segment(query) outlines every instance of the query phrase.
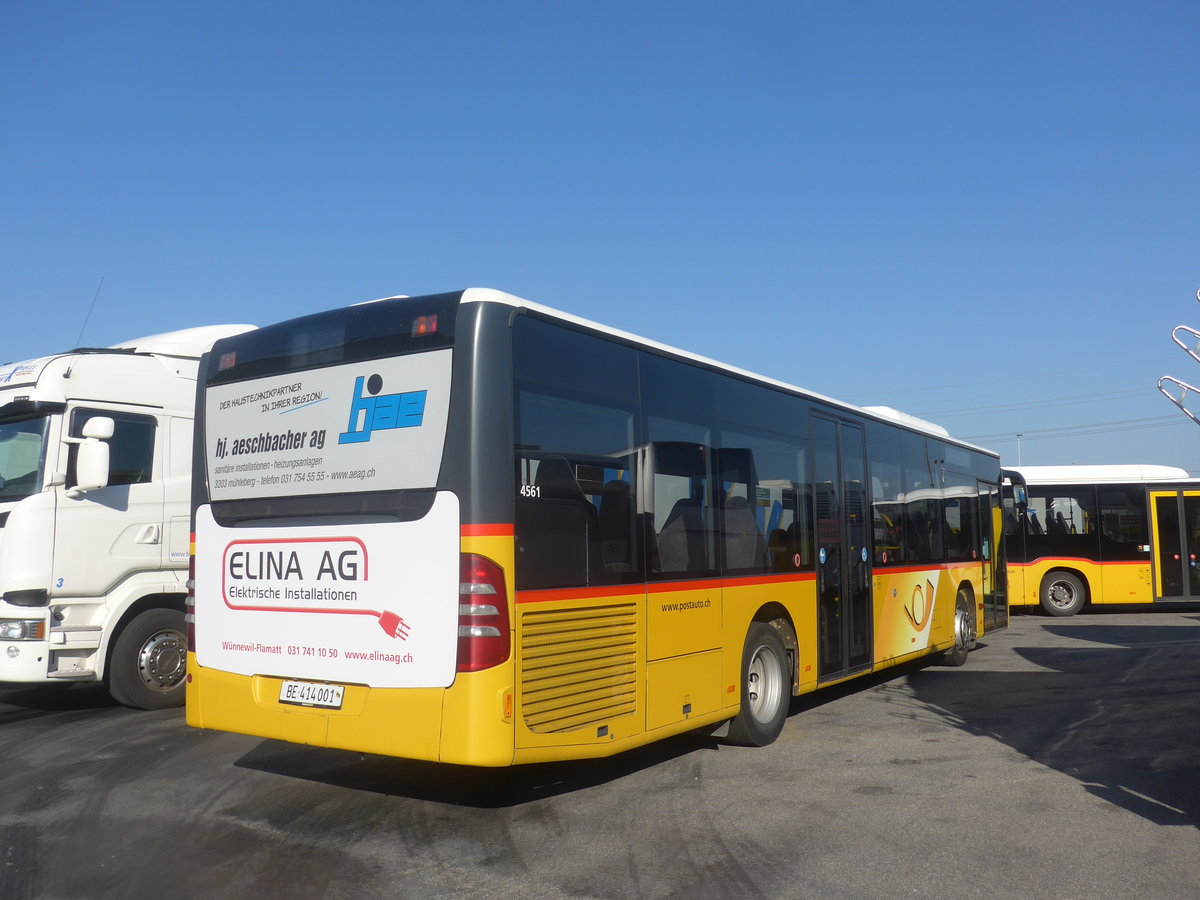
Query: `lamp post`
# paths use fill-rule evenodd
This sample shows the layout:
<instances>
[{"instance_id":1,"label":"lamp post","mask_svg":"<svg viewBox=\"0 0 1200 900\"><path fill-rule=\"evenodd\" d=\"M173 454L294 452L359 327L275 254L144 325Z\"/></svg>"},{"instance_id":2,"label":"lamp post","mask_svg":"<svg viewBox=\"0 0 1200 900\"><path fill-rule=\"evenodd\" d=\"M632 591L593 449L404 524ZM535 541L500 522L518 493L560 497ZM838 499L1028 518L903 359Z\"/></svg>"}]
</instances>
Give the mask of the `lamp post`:
<instances>
[{"instance_id":1,"label":"lamp post","mask_svg":"<svg viewBox=\"0 0 1200 900\"><path fill-rule=\"evenodd\" d=\"M1023 433L1016 433L1017 463L1019 467L1021 464L1021 438L1023 435Z\"/></svg>"}]
</instances>

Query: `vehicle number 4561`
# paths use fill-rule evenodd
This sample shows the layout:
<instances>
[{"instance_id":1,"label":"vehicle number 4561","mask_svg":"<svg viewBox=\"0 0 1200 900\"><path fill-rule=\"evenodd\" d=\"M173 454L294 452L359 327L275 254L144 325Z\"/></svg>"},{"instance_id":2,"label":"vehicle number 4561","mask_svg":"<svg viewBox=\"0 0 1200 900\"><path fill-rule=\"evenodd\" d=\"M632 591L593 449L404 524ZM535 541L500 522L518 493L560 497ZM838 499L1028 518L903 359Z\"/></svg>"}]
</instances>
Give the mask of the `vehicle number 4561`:
<instances>
[{"instance_id":1,"label":"vehicle number 4561","mask_svg":"<svg viewBox=\"0 0 1200 900\"><path fill-rule=\"evenodd\" d=\"M541 489L539 486L525 484L521 486L519 492L522 497L535 499L540 497Z\"/></svg>"}]
</instances>

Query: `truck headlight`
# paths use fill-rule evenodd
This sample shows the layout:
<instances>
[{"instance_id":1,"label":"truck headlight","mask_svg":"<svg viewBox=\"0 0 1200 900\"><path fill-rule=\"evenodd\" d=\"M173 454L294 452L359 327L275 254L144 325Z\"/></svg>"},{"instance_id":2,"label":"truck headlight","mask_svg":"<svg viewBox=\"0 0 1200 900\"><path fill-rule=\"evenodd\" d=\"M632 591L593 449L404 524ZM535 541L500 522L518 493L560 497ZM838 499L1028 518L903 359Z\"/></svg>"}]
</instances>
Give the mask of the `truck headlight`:
<instances>
[{"instance_id":1,"label":"truck headlight","mask_svg":"<svg viewBox=\"0 0 1200 900\"><path fill-rule=\"evenodd\" d=\"M45 621L41 619L0 619L0 640L19 641L38 641L45 639Z\"/></svg>"}]
</instances>

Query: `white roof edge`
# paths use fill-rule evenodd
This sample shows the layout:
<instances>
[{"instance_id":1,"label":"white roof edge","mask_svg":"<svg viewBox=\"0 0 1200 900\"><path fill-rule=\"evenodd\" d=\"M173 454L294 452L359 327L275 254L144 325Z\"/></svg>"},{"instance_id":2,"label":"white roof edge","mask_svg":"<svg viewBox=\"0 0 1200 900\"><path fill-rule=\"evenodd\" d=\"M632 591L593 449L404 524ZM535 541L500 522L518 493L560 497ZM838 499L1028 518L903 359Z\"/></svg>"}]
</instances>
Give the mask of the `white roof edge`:
<instances>
[{"instance_id":1,"label":"white roof edge","mask_svg":"<svg viewBox=\"0 0 1200 900\"><path fill-rule=\"evenodd\" d=\"M130 349L136 352L197 359L213 346L216 340L256 329L257 326L244 324L202 326L142 337L112 345L111 349Z\"/></svg>"},{"instance_id":2,"label":"white roof edge","mask_svg":"<svg viewBox=\"0 0 1200 900\"><path fill-rule=\"evenodd\" d=\"M924 419L899 411L890 406L865 406L862 408L883 418L891 419L917 429L926 431L950 438L951 436L948 430L942 426Z\"/></svg>"},{"instance_id":3,"label":"white roof edge","mask_svg":"<svg viewBox=\"0 0 1200 900\"><path fill-rule=\"evenodd\" d=\"M993 455L999 455L994 451L954 438L945 428L925 420L883 407L861 407L823 395L807 389L665 344L628 332L490 288L470 288L463 291L462 302L488 302L529 309L556 318L593 329L652 348L660 350L811 397L825 403L874 419L904 424L915 430ZM884 414L879 410L890 410L891 415Z\"/></svg>"},{"instance_id":4,"label":"white roof edge","mask_svg":"<svg viewBox=\"0 0 1200 900\"><path fill-rule=\"evenodd\" d=\"M1004 468L1017 471L1031 484L1068 483L1164 481L1179 481L1192 479L1188 471L1179 467L1149 464L1114 464L1110 465L1019 466L1009 466Z\"/></svg>"}]
</instances>

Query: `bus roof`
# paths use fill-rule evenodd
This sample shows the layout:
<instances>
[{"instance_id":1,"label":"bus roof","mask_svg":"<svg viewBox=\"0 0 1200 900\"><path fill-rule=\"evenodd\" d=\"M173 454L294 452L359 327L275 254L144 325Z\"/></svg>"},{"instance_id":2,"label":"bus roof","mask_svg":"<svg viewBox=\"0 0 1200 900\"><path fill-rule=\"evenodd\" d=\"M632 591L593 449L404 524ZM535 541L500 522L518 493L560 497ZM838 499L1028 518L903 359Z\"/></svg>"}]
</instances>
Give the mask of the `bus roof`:
<instances>
[{"instance_id":1,"label":"bus roof","mask_svg":"<svg viewBox=\"0 0 1200 900\"><path fill-rule=\"evenodd\" d=\"M1021 466L1009 468L1023 476L1027 484L1079 484L1102 483L1134 483L1148 481L1174 481L1189 480L1191 477L1187 470L1177 467L1147 464L1120 464L1116 465Z\"/></svg>"},{"instance_id":2,"label":"bus roof","mask_svg":"<svg viewBox=\"0 0 1200 900\"><path fill-rule=\"evenodd\" d=\"M464 291L461 302L490 302L526 309L614 336L641 346L656 349L718 369L805 395L868 418L906 426L912 430L998 457L996 452L952 437L945 428L928 421L882 406L860 407L822 395L807 389L702 356L550 307L523 299L501 291L485 288L471 288Z\"/></svg>"}]
</instances>

